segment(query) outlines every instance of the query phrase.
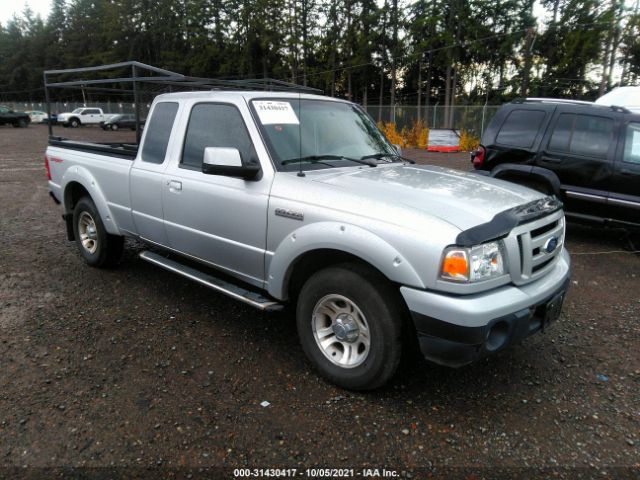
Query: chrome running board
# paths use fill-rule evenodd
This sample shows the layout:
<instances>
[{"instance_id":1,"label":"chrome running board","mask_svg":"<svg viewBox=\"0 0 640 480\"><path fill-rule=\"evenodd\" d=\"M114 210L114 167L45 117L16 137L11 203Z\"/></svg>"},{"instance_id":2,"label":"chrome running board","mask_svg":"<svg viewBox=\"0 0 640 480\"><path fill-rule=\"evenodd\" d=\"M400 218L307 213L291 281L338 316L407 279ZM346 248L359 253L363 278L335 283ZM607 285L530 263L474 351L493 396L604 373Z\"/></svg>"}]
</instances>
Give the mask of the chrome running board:
<instances>
[{"instance_id":1,"label":"chrome running board","mask_svg":"<svg viewBox=\"0 0 640 480\"><path fill-rule=\"evenodd\" d=\"M275 300L266 297L258 293L233 284L183 264L150 251L144 251L139 254L141 259L164 269L180 275L249 305L263 311L277 311L283 309L283 305Z\"/></svg>"}]
</instances>

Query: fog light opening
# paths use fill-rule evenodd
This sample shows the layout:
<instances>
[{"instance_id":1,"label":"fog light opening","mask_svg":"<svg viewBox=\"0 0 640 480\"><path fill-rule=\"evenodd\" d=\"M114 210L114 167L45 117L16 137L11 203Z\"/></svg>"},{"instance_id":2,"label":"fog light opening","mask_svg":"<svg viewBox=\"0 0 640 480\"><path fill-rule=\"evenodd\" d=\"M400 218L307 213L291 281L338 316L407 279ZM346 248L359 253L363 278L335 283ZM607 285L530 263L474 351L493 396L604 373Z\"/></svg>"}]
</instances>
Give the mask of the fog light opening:
<instances>
[{"instance_id":1,"label":"fog light opening","mask_svg":"<svg viewBox=\"0 0 640 480\"><path fill-rule=\"evenodd\" d=\"M487 338L485 344L487 351L493 351L497 350L503 346L507 342L509 329L509 325L505 321L501 321L492 325L487 335Z\"/></svg>"}]
</instances>

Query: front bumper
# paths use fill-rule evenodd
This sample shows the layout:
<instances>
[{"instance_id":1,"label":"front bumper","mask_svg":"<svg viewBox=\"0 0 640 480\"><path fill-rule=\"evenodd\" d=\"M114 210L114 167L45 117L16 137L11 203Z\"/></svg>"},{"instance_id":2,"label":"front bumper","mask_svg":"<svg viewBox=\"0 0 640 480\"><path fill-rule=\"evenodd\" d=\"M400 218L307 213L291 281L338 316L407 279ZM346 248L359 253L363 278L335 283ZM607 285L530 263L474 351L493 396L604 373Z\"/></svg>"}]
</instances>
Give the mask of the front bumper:
<instances>
[{"instance_id":1,"label":"front bumper","mask_svg":"<svg viewBox=\"0 0 640 480\"><path fill-rule=\"evenodd\" d=\"M543 330L555 317L549 316L547 310L551 302L553 309L562 303L570 280L570 262L568 252L564 249L554 268L542 278L524 286L506 286L478 294L461 296L401 287L401 292L409 308L417 331L420 348L425 358L439 364L456 367L470 363L513 344L538 331Z\"/></svg>"}]
</instances>

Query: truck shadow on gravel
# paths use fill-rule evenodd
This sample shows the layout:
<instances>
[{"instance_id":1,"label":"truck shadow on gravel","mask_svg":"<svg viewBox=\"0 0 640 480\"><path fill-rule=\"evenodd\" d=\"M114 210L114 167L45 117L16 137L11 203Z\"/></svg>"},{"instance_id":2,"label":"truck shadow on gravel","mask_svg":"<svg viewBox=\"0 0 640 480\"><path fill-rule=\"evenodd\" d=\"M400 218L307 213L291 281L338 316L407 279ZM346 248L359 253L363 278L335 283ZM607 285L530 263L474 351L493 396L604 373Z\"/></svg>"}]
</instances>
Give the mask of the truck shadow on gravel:
<instances>
[{"instance_id":1,"label":"truck shadow on gravel","mask_svg":"<svg viewBox=\"0 0 640 480\"><path fill-rule=\"evenodd\" d=\"M213 362L223 361L215 352L198 352L197 347L179 334L189 328L188 323L198 321L197 335L204 339L224 336L226 366L220 367L250 389L254 373L270 376L278 372L288 372L287 378L299 391L312 395L351 395L321 379L307 361L298 341L294 309L290 307L279 313L262 313L215 292L152 266L138 259L137 252L141 247L128 248L120 270L129 278L141 278L139 295L148 298L160 297L169 311L179 310L174 338L164 338L165 343L179 344L181 349L191 350L193 355L203 355ZM567 379L567 371L560 341L567 327L563 325L573 303L568 301L561 319L545 333L533 335L522 342L466 367L453 369L436 365L414 355L403 361L395 378L385 387L370 393L358 394L377 402L383 399L417 403L424 406L445 402L449 405L458 403L461 411L469 407L469 402L478 402L497 396L519 396L522 388L533 387L535 391L551 384L560 387ZM570 251L625 251L628 237L624 231L599 229L569 224L567 240ZM575 360L586 366L594 362L587 348ZM249 364L253 373L233 365ZM586 257L579 257L578 262L583 262Z\"/></svg>"},{"instance_id":2,"label":"truck shadow on gravel","mask_svg":"<svg viewBox=\"0 0 640 480\"><path fill-rule=\"evenodd\" d=\"M294 309L290 307L281 312L264 314L194 283L154 267L138 259L134 252L129 252L120 268L128 277L142 279L139 294L142 298L155 298L162 292L161 301L165 303L169 312L179 309L173 330L175 336L162 339L164 343L177 346L185 355L189 353L217 363L223 371L250 389L255 372L268 377L283 371L288 373L289 381L304 395L351 395L347 392L322 379L307 360L298 340ZM377 402L384 399L427 403L442 400L450 403L463 389L469 397L487 395L483 392L504 390L510 384L520 384L533 378L537 372L541 376L548 375L555 353L548 353L542 362L539 357L539 345L548 342L548 335L541 340L530 338L524 346L516 346L485 359L476 364L457 369L444 367L428 362L416 354L402 361L396 376L387 386L369 393L359 394ZM220 357L220 352L199 351L195 343L189 346L189 339L181 335L197 320L197 336L202 341L223 335L226 344L224 358ZM461 408L469 404L461 398ZM249 365L243 369L235 365Z\"/></svg>"}]
</instances>

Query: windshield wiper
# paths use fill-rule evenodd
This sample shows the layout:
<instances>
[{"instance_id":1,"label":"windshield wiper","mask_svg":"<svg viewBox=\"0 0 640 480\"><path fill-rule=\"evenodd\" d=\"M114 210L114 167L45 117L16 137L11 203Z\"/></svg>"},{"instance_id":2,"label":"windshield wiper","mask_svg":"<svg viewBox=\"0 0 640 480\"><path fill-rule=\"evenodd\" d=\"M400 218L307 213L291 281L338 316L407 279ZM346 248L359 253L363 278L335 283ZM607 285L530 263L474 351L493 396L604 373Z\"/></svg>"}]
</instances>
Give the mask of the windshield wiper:
<instances>
[{"instance_id":1,"label":"windshield wiper","mask_svg":"<svg viewBox=\"0 0 640 480\"><path fill-rule=\"evenodd\" d=\"M398 154L379 152L381 153L377 153L368 155L361 157L361 160L371 159L375 159L380 160L386 157L389 157L399 159L404 162L407 162L411 164L415 164L415 161L402 156Z\"/></svg>"},{"instance_id":2,"label":"windshield wiper","mask_svg":"<svg viewBox=\"0 0 640 480\"><path fill-rule=\"evenodd\" d=\"M359 159L338 155L331 155L327 154L325 155L313 155L297 158L288 159L281 162L282 165L292 164L293 163L320 163L327 164L323 161L330 160L346 160L351 161L357 163L364 164L375 168L378 164L374 161L367 161L367 158L363 158Z\"/></svg>"}]
</instances>

